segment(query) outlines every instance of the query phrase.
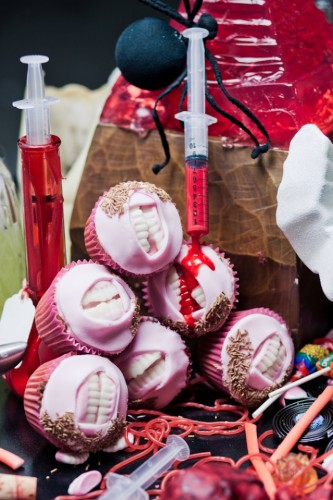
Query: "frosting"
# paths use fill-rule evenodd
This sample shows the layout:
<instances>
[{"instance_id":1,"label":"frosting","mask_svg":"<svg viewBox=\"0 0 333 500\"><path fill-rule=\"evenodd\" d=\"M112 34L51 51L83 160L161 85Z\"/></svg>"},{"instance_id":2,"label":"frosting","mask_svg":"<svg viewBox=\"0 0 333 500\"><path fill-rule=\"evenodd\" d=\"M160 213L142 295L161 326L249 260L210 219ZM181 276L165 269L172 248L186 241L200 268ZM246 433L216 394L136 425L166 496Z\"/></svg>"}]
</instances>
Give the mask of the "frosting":
<instances>
[{"instance_id":1,"label":"frosting","mask_svg":"<svg viewBox=\"0 0 333 500\"><path fill-rule=\"evenodd\" d=\"M126 383L120 370L109 360L100 356L92 355L81 355L79 356L71 356L63 359L51 374L48 380L43 393L40 410L40 415L46 412L52 421L67 413L73 415L75 425L79 427L87 437L99 433L104 436L112 424L114 419L121 417L126 418L128 393Z\"/></svg>"},{"instance_id":2,"label":"frosting","mask_svg":"<svg viewBox=\"0 0 333 500\"><path fill-rule=\"evenodd\" d=\"M245 380L250 389L261 390L280 382L285 378L287 371L293 366L294 350L293 343L285 324L280 322L272 315L257 313L245 315L232 325L223 344L221 354L222 374L223 382L229 389L232 392L234 360L233 357L233 347L238 356L244 354L245 358L247 374Z\"/></svg>"},{"instance_id":3,"label":"frosting","mask_svg":"<svg viewBox=\"0 0 333 500\"><path fill-rule=\"evenodd\" d=\"M113 360L123 373L128 385L130 401L143 401L150 402L154 408L161 408L167 405L185 386L188 378L189 360L184 342L177 333L163 326L153 318L145 317L141 319L137 333L131 344L119 355Z\"/></svg>"},{"instance_id":4,"label":"frosting","mask_svg":"<svg viewBox=\"0 0 333 500\"><path fill-rule=\"evenodd\" d=\"M200 320L213 304L218 296L223 292L232 304L235 297L235 277L228 261L224 259L209 246L203 245L200 249L209 260L200 265L196 265L196 270L192 274L198 284L197 288L193 286L190 292L195 301L198 306L192 313L194 321ZM180 267L187 258L191 245L183 244L180 252L176 260L176 266L174 265L169 269L155 275L148 279L147 287L148 299L153 311L157 316L170 318L173 321L185 321L184 317L181 311L181 286L179 278L179 269L177 263Z\"/></svg>"},{"instance_id":5,"label":"frosting","mask_svg":"<svg viewBox=\"0 0 333 500\"><path fill-rule=\"evenodd\" d=\"M115 213L111 216L103 207L103 197L100 201L95 212L94 222L98 239L104 250L112 259L115 263L126 271L135 274L149 274L161 270L175 258L179 251L182 241L182 230L180 218L177 210L173 202L161 200L155 192L147 192L143 189L130 190L129 197L123 206L123 211Z\"/></svg>"},{"instance_id":6,"label":"frosting","mask_svg":"<svg viewBox=\"0 0 333 500\"><path fill-rule=\"evenodd\" d=\"M69 268L55 283L55 302L60 314L71 333L78 341L101 350L115 352L122 350L132 339L131 326L136 307L136 299L134 293L122 279L108 270L105 266L93 263L82 263Z\"/></svg>"}]
</instances>

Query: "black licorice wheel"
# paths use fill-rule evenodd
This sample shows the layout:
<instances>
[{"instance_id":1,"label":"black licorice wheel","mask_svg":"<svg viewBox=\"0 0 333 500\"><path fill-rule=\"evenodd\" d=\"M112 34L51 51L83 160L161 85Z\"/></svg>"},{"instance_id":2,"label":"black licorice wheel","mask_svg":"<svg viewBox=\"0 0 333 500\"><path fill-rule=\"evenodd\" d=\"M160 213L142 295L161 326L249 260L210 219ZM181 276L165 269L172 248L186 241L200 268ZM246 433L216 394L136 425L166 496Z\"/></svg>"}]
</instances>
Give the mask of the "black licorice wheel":
<instances>
[{"instance_id":1,"label":"black licorice wheel","mask_svg":"<svg viewBox=\"0 0 333 500\"><path fill-rule=\"evenodd\" d=\"M304 398L290 404L279 410L273 418L272 427L274 434L279 440L283 440L296 424L301 417L305 413L315 400L315 398ZM299 443L310 445L324 445L332 435L333 429L333 404L331 403L325 406L318 416L313 420L308 429L299 440Z\"/></svg>"}]
</instances>

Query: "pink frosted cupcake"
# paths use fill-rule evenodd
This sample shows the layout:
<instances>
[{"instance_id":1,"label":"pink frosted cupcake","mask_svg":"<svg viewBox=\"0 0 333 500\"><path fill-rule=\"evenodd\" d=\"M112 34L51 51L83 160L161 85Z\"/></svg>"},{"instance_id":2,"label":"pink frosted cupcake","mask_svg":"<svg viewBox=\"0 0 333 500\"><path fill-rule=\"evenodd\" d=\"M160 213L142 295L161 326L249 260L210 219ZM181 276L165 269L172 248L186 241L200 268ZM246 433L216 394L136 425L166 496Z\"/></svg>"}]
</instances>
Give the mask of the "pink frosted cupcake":
<instances>
[{"instance_id":1,"label":"pink frosted cupcake","mask_svg":"<svg viewBox=\"0 0 333 500\"><path fill-rule=\"evenodd\" d=\"M57 460L69 463L82 463L87 460L89 453L101 450L108 451L121 438L125 424L127 409L128 393L126 383L120 370L109 360L100 356L92 355L84 355L78 356L68 354L41 365L32 375L28 381L24 396L24 407L27 419L34 429L61 450L56 455Z\"/></svg>"},{"instance_id":2,"label":"pink frosted cupcake","mask_svg":"<svg viewBox=\"0 0 333 500\"><path fill-rule=\"evenodd\" d=\"M179 334L160 324L156 319L149 317L142 317L134 340L121 354L113 359L114 362L122 372L128 385L129 397L129 403L136 406L157 408L162 408L172 401L186 385L190 374L190 360L184 343Z\"/></svg>"},{"instance_id":3,"label":"pink frosted cupcake","mask_svg":"<svg viewBox=\"0 0 333 500\"><path fill-rule=\"evenodd\" d=\"M87 251L91 258L97 261L126 274L138 276L146 276L162 270L172 262L180 250L183 235L181 223L177 209L166 192L152 184L144 182L130 181L115 186L99 198L87 222L85 230L85 243Z\"/></svg>"},{"instance_id":4,"label":"pink frosted cupcake","mask_svg":"<svg viewBox=\"0 0 333 500\"><path fill-rule=\"evenodd\" d=\"M150 311L164 323L182 334L192 336L200 336L210 331L216 331L224 324L234 304L237 293L237 279L228 259L217 251L206 245L202 245L197 248L188 243L184 243L173 265L166 270L148 278L144 292L145 302Z\"/></svg>"},{"instance_id":5,"label":"pink frosted cupcake","mask_svg":"<svg viewBox=\"0 0 333 500\"><path fill-rule=\"evenodd\" d=\"M259 308L232 313L221 331L207 335L200 341L198 359L200 370L214 386L229 393L236 400L246 406L252 407L258 405L267 398L269 392L283 385L290 376L294 361L294 345L287 326L283 319L277 314L267 308Z\"/></svg>"},{"instance_id":6,"label":"pink frosted cupcake","mask_svg":"<svg viewBox=\"0 0 333 500\"><path fill-rule=\"evenodd\" d=\"M137 329L139 309L138 300L129 286L118 276L111 272L105 266L89 261L70 263L58 273L51 285L38 304L35 317L36 325L39 335L45 343L54 353L58 355L73 351L85 353L107 355L119 353L130 343Z\"/></svg>"}]
</instances>

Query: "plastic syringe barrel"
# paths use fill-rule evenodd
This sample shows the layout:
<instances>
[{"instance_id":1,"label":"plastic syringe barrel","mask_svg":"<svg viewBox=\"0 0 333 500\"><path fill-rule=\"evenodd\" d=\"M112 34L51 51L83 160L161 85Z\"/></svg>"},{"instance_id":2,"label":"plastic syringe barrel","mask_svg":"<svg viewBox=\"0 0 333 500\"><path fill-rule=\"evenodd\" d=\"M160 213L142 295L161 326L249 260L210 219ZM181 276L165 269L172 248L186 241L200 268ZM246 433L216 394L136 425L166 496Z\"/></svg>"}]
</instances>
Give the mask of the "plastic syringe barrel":
<instances>
[{"instance_id":1,"label":"plastic syringe barrel","mask_svg":"<svg viewBox=\"0 0 333 500\"><path fill-rule=\"evenodd\" d=\"M196 156L208 156L208 126L217 121L215 117L205 114L205 52L203 40L209 34L207 30L203 28L189 28L183 32L183 35L189 39L187 55L187 94L188 110L174 115L178 119L184 121L185 151L185 158Z\"/></svg>"},{"instance_id":2,"label":"plastic syringe barrel","mask_svg":"<svg viewBox=\"0 0 333 500\"><path fill-rule=\"evenodd\" d=\"M105 500L117 498L124 500L129 499L138 499L142 500L149 497L144 490L161 476L164 471L168 470L175 460L184 460L188 458L190 451L188 446L184 439L177 435L170 435L167 440L164 448L160 449L157 453L152 456L127 477L122 476L118 474L109 474L107 481L108 490L100 497L100 500Z\"/></svg>"}]
</instances>

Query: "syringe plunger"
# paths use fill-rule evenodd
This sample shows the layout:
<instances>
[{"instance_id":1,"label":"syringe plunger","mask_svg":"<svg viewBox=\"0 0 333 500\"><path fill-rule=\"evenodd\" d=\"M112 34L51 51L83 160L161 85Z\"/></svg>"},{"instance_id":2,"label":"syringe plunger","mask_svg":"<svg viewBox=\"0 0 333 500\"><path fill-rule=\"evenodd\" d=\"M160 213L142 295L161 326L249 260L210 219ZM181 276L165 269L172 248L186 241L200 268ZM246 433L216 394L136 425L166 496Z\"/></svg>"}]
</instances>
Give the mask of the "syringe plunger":
<instances>
[{"instance_id":1,"label":"syringe plunger","mask_svg":"<svg viewBox=\"0 0 333 500\"><path fill-rule=\"evenodd\" d=\"M59 100L52 97L45 97L44 74L43 76L42 64L48 62L49 57L40 55L30 55L21 57L20 62L28 64L27 81L27 99L13 102L13 106L25 110L25 116L27 144L32 145L42 145L50 142L50 129L49 106Z\"/></svg>"}]
</instances>

